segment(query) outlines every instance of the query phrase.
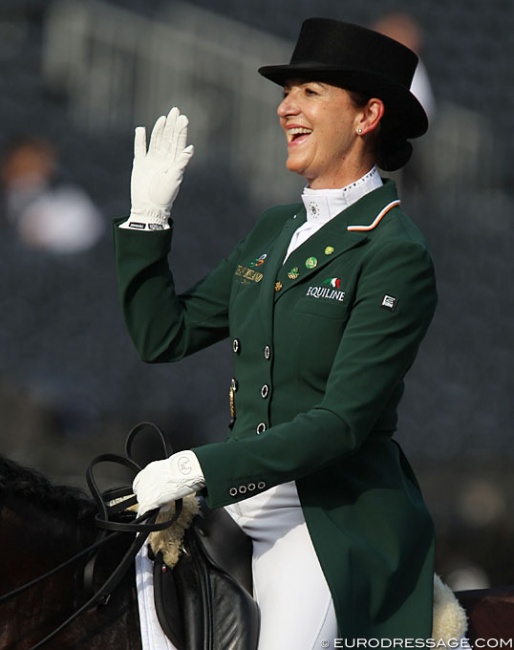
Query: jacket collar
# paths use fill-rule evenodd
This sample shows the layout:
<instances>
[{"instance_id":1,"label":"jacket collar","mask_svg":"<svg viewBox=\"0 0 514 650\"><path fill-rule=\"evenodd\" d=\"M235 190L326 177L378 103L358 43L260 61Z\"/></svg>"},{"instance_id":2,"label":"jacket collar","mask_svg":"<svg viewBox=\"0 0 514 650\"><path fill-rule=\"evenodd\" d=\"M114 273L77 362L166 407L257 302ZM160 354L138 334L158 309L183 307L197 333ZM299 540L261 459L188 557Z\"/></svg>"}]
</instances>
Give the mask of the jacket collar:
<instances>
[{"instance_id":1,"label":"jacket collar","mask_svg":"<svg viewBox=\"0 0 514 650\"><path fill-rule=\"evenodd\" d=\"M308 187L304 188L302 196L302 200L306 210L308 222L321 225L326 223L338 214L355 203L368 193L382 186L383 182L376 167L373 167L369 172L356 181L338 189L318 189L314 190Z\"/></svg>"}]
</instances>

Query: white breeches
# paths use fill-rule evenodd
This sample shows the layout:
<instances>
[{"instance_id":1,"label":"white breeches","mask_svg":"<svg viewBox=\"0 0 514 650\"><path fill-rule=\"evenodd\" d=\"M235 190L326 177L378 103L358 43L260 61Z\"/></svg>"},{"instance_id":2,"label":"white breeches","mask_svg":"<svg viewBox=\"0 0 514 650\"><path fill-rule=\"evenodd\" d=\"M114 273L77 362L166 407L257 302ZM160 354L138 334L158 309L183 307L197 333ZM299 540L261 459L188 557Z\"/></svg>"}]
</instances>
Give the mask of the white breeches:
<instances>
[{"instance_id":1,"label":"white breeches","mask_svg":"<svg viewBox=\"0 0 514 650\"><path fill-rule=\"evenodd\" d=\"M310 538L300 504L295 483L290 482L271 489L225 508L253 542L253 573L254 595L260 607L261 619L259 650L320 650L327 647L333 647L333 641L337 634L337 622L330 592Z\"/></svg>"}]
</instances>

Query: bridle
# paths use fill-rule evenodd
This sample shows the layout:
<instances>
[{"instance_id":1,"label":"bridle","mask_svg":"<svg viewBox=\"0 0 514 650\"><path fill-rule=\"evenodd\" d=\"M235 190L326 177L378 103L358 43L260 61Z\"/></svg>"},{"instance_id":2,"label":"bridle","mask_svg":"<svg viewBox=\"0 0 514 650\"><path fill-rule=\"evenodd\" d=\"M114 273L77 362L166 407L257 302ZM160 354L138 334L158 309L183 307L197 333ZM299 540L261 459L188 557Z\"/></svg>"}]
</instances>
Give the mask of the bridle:
<instances>
[{"instance_id":1,"label":"bridle","mask_svg":"<svg viewBox=\"0 0 514 650\"><path fill-rule=\"evenodd\" d=\"M86 471L86 482L95 502L98 511L94 518L98 532L94 542L42 575L1 596L0 605L42 582L83 558L88 558L84 571L84 585L87 593L91 594L89 599L48 635L29 649L37 650L53 638L84 612L94 606L106 604L114 591L133 564L136 556L151 532L163 530L171 526L179 517L182 507L182 500L175 501L175 511L172 517L164 522L156 523L158 510L153 510L139 517L134 515L132 521L127 521L127 509L138 503L130 487L120 487L101 492L98 487L94 473L95 468L101 463L113 463L124 466L136 474L143 468L133 459L132 447L136 436L149 427L158 434L165 456L171 455L171 451L161 430L154 423L142 422L134 427L128 434L125 445L125 455L107 453L99 455L92 460ZM99 552L107 545L127 534L134 535L130 545L117 567L98 589L94 590L94 574ZM120 519L121 512L125 521Z\"/></svg>"}]
</instances>

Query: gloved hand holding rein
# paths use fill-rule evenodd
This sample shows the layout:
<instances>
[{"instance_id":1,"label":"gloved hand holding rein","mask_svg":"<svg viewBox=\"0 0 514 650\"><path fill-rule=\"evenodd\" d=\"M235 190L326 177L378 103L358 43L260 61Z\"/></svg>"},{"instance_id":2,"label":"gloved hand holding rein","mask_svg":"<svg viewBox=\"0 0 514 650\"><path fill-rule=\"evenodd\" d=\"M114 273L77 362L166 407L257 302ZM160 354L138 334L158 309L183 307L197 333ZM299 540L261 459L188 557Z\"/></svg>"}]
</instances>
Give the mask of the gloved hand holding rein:
<instances>
[{"instance_id":1,"label":"gloved hand holding rein","mask_svg":"<svg viewBox=\"0 0 514 650\"><path fill-rule=\"evenodd\" d=\"M147 512L194 493L205 487L204 476L199 462L193 451L185 450L173 454L168 458L151 463L138 473L133 483L133 489L139 503L138 514L140 516Z\"/></svg>"}]
</instances>

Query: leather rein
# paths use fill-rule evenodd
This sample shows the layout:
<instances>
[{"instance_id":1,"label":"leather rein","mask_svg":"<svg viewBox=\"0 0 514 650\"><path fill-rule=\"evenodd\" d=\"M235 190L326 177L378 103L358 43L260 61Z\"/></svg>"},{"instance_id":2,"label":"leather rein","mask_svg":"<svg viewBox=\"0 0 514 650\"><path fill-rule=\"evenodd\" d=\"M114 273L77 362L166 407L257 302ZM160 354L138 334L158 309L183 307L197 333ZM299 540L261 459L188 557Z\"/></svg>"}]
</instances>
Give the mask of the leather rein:
<instances>
[{"instance_id":1,"label":"leather rein","mask_svg":"<svg viewBox=\"0 0 514 650\"><path fill-rule=\"evenodd\" d=\"M95 524L98 529L96 541L42 575L1 596L0 605L42 582L83 558L90 556L83 573L86 592L92 594L86 602L50 633L29 650L38 650L88 609L94 606L107 604L113 592L131 567L137 554L142 547L150 533L168 528L176 521L182 511L182 499L175 502L175 511L172 517L164 522L156 523L158 510L151 511L129 522L117 520L115 517L137 503L131 487L122 487L100 492L94 474L95 467L101 463L113 463L124 466L136 474L143 468L133 459L132 448L135 437L144 429L150 427L158 434L164 453L167 457L171 452L162 432L154 423L142 422L134 427L128 434L125 445L125 456L107 453L95 457L86 470L86 480L98 510L95 516ZM94 592L93 583L94 571L99 552L104 546L128 533L135 537L117 567L98 589Z\"/></svg>"}]
</instances>

